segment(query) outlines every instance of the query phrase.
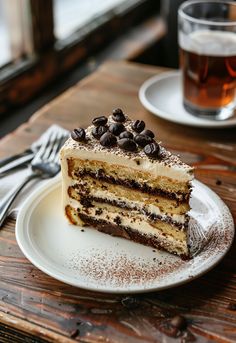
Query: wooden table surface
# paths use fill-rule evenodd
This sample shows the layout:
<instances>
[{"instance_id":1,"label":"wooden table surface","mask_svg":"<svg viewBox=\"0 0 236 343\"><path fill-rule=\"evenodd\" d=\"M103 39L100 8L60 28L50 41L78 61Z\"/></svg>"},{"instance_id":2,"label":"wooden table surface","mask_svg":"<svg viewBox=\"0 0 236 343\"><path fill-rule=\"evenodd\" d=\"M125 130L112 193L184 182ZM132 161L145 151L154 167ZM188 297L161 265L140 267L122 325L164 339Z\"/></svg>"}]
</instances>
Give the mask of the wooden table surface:
<instances>
[{"instance_id":1,"label":"wooden table surface","mask_svg":"<svg viewBox=\"0 0 236 343\"><path fill-rule=\"evenodd\" d=\"M222 342L236 342L236 247L235 242L227 255L219 265L202 277L183 286L160 292L132 296L120 295L108 295L86 291L64 284L46 275L31 264L23 255L17 245L14 234L15 221L9 219L0 233L0 342L71 342L75 341L86 342L207 342L211 341ZM86 126L95 115L109 114L113 108L120 107L132 117L142 118L166 147L179 154L184 161L194 165L196 178L211 187L228 205L235 219L236 213L236 128L218 130L214 129L201 129L181 126L157 118L144 109L138 99L138 91L140 86L147 78L164 71L163 69L122 62L108 62L97 71L69 90L35 114L29 122L19 127L16 131L2 139L0 143L0 158L23 150L52 124L56 123L70 130L78 126ZM168 322L174 315L184 315L188 324L185 330L178 332L168 329Z\"/></svg>"}]
</instances>

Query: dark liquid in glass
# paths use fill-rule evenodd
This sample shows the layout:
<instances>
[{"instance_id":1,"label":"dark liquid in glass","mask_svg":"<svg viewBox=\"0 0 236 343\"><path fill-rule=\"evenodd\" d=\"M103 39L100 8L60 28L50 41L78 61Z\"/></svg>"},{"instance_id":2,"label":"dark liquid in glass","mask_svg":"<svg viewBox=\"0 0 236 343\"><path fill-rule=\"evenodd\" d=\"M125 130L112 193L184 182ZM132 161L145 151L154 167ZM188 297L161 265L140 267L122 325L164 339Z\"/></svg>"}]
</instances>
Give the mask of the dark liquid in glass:
<instances>
[{"instance_id":1,"label":"dark liquid in glass","mask_svg":"<svg viewBox=\"0 0 236 343\"><path fill-rule=\"evenodd\" d=\"M216 109L227 105L233 102L235 97L236 81L236 55L230 56L200 55L196 53L180 49L180 55L181 67L183 71L183 85L184 101L191 104L204 109Z\"/></svg>"}]
</instances>

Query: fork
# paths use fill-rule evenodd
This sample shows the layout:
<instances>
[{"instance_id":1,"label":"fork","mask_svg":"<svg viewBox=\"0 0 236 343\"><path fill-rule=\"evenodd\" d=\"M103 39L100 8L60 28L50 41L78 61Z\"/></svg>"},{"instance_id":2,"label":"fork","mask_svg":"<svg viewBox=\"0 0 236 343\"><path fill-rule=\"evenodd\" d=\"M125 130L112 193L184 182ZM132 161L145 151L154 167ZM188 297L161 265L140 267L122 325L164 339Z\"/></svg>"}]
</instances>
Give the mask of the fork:
<instances>
[{"instance_id":1,"label":"fork","mask_svg":"<svg viewBox=\"0 0 236 343\"><path fill-rule=\"evenodd\" d=\"M42 144L39 150L36 154L34 158L31 162L28 168L29 169L29 173L22 182L18 185L0 201L0 228L8 215L8 211L11 205L19 193L27 183L33 179L37 178L44 179L50 178L56 175L60 171L59 158L59 151L64 142L67 137L64 133L56 132L43 144Z\"/></svg>"}]
</instances>

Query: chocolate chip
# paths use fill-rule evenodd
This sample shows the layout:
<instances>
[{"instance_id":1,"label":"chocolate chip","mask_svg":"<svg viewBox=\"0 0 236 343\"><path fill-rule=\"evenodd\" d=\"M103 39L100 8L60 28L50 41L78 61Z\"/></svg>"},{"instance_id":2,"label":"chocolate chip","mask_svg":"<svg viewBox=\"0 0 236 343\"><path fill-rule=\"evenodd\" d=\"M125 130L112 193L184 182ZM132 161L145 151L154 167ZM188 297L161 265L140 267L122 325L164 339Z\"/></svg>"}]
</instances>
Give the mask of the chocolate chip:
<instances>
[{"instance_id":1,"label":"chocolate chip","mask_svg":"<svg viewBox=\"0 0 236 343\"><path fill-rule=\"evenodd\" d=\"M113 110L113 114L123 114L123 113L122 109L118 108L117 108Z\"/></svg>"},{"instance_id":2,"label":"chocolate chip","mask_svg":"<svg viewBox=\"0 0 236 343\"><path fill-rule=\"evenodd\" d=\"M150 130L146 129L142 131L141 134L148 136L151 138L154 138L155 136L153 132Z\"/></svg>"},{"instance_id":3,"label":"chocolate chip","mask_svg":"<svg viewBox=\"0 0 236 343\"><path fill-rule=\"evenodd\" d=\"M121 138L123 139L118 140L118 146L122 149L128 151L135 151L137 150L137 146L135 142L131 139L127 138Z\"/></svg>"},{"instance_id":4,"label":"chocolate chip","mask_svg":"<svg viewBox=\"0 0 236 343\"><path fill-rule=\"evenodd\" d=\"M117 136L122 132L126 129L125 128L123 124L119 123L113 123L109 125L109 131L116 136Z\"/></svg>"},{"instance_id":5,"label":"chocolate chip","mask_svg":"<svg viewBox=\"0 0 236 343\"><path fill-rule=\"evenodd\" d=\"M186 319L182 316L181 315L177 315L175 316L171 319L170 324L174 327L180 330L182 330L186 328L187 327L187 323Z\"/></svg>"},{"instance_id":6,"label":"chocolate chip","mask_svg":"<svg viewBox=\"0 0 236 343\"><path fill-rule=\"evenodd\" d=\"M119 136L120 139L124 138L128 138L133 139L133 134L131 132L127 131L123 131Z\"/></svg>"},{"instance_id":7,"label":"chocolate chip","mask_svg":"<svg viewBox=\"0 0 236 343\"><path fill-rule=\"evenodd\" d=\"M131 126L134 131L139 133L144 130L145 126L145 125L144 121L137 120L133 122Z\"/></svg>"},{"instance_id":8,"label":"chocolate chip","mask_svg":"<svg viewBox=\"0 0 236 343\"><path fill-rule=\"evenodd\" d=\"M80 203L81 203L83 207L88 208L94 207L94 206L91 201L90 199L89 201L89 199L85 197L81 197L80 199Z\"/></svg>"},{"instance_id":9,"label":"chocolate chip","mask_svg":"<svg viewBox=\"0 0 236 343\"><path fill-rule=\"evenodd\" d=\"M222 181L218 179L216 181L216 185L221 185L222 183Z\"/></svg>"},{"instance_id":10,"label":"chocolate chip","mask_svg":"<svg viewBox=\"0 0 236 343\"><path fill-rule=\"evenodd\" d=\"M97 117L92 120L92 124L96 126L104 126L107 122L107 118L104 116L99 116L101 117Z\"/></svg>"},{"instance_id":11,"label":"chocolate chip","mask_svg":"<svg viewBox=\"0 0 236 343\"><path fill-rule=\"evenodd\" d=\"M113 110L113 114L112 117L114 121L119 122L124 122L126 120L125 116L123 112L120 108L115 109Z\"/></svg>"},{"instance_id":12,"label":"chocolate chip","mask_svg":"<svg viewBox=\"0 0 236 343\"><path fill-rule=\"evenodd\" d=\"M152 138L146 135L142 134L137 134L134 139L137 144L142 147L144 147L148 144L152 142L153 140Z\"/></svg>"},{"instance_id":13,"label":"chocolate chip","mask_svg":"<svg viewBox=\"0 0 236 343\"><path fill-rule=\"evenodd\" d=\"M116 145L117 141L116 137L111 133L109 132L107 132L103 134L100 138L100 144L103 146L107 147L111 147L115 145Z\"/></svg>"},{"instance_id":14,"label":"chocolate chip","mask_svg":"<svg viewBox=\"0 0 236 343\"><path fill-rule=\"evenodd\" d=\"M118 216L116 216L114 220L114 222L118 225L122 224L121 223L121 218Z\"/></svg>"},{"instance_id":15,"label":"chocolate chip","mask_svg":"<svg viewBox=\"0 0 236 343\"><path fill-rule=\"evenodd\" d=\"M97 139L101 139L100 138L105 132L107 132L107 128L104 126L96 126L98 127L94 127L92 131L92 135Z\"/></svg>"},{"instance_id":16,"label":"chocolate chip","mask_svg":"<svg viewBox=\"0 0 236 343\"><path fill-rule=\"evenodd\" d=\"M103 212L104 211L100 208L96 210L95 213L97 215L101 215Z\"/></svg>"},{"instance_id":17,"label":"chocolate chip","mask_svg":"<svg viewBox=\"0 0 236 343\"><path fill-rule=\"evenodd\" d=\"M157 158L159 156L160 148L158 144L154 142L149 144L148 144L144 147L144 151L145 153L148 157Z\"/></svg>"},{"instance_id":18,"label":"chocolate chip","mask_svg":"<svg viewBox=\"0 0 236 343\"><path fill-rule=\"evenodd\" d=\"M82 128L76 128L78 129L74 129L71 133L71 136L73 140L78 141L85 141L86 133L85 135L85 130Z\"/></svg>"}]
</instances>

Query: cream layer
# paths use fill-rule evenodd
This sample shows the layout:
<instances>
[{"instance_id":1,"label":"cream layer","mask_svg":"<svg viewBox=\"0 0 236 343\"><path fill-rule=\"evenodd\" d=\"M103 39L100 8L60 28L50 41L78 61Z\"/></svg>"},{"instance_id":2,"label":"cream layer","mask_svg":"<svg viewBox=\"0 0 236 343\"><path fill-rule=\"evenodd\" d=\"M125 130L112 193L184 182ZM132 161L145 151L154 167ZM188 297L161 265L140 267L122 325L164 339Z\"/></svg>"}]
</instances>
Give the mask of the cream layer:
<instances>
[{"instance_id":1,"label":"cream layer","mask_svg":"<svg viewBox=\"0 0 236 343\"><path fill-rule=\"evenodd\" d=\"M91 143L91 147L88 143L77 143L70 137L61 150L61 161L63 169L67 170L66 160L69 158L80 159L105 162L110 164L117 165L117 169L123 166L136 170L148 172L153 179L158 176L162 176L182 182L190 182L193 178L193 169L179 160L177 156L174 156L169 153L166 159L155 160L148 158L145 154L140 152L135 155L135 153L123 153L117 148L112 148L108 149L101 146L97 146L96 149Z\"/></svg>"},{"instance_id":2,"label":"cream layer","mask_svg":"<svg viewBox=\"0 0 236 343\"><path fill-rule=\"evenodd\" d=\"M179 254L188 254L187 240L187 236L185 232L181 231L175 230L167 224L165 228L159 229L155 228L146 221L144 217L137 212L133 211L125 211L110 205L97 203L94 203L94 207L83 209L82 205L75 201L71 201L69 205L74 209L76 213L83 213L88 216L97 220L104 220L109 223L117 225L116 222L117 216L119 216L121 220L121 226L128 227L135 231L137 231L143 235L145 235L156 238L161 242L162 240L169 248L167 249L171 252L175 252ZM99 216L96 212L98 209L102 209L102 212ZM81 221L79 224L81 225Z\"/></svg>"},{"instance_id":3,"label":"cream layer","mask_svg":"<svg viewBox=\"0 0 236 343\"><path fill-rule=\"evenodd\" d=\"M126 197L118 196L111 191L100 188L91 187L91 189L87 188L90 192L85 194L105 200L108 199L111 201L114 201L118 203L122 202L128 205L130 208L139 210L142 213L146 212L160 216L162 220L166 220L166 219L170 218L177 223L184 224L186 220L186 215L175 214L162 212L159 207L152 204L148 204L148 195L143 194L142 201L135 200L129 201L128 195ZM86 184L87 182L84 183L82 179L78 182L75 182L75 180L71 180L70 187L75 185L80 186L81 184L83 190L83 186L87 186ZM68 201L69 195L65 202L65 206ZM127 194L133 191L131 190L127 190Z\"/></svg>"},{"instance_id":4,"label":"cream layer","mask_svg":"<svg viewBox=\"0 0 236 343\"><path fill-rule=\"evenodd\" d=\"M120 216L122 226L128 226L141 232L147 234L155 234L156 231L160 231L169 236L181 241L186 239L186 232L177 228L167 223L160 223L157 229L154 223L153 225L147 221L146 216L137 211L122 209L113 205L92 201L93 207L85 208L83 206L80 202L74 199L70 198L68 202L65 207L68 205L74 208L78 209L82 212L92 217L99 219L107 220L114 224L117 221L113 220L118 216ZM96 213L98 209L103 209L102 214Z\"/></svg>"}]
</instances>

